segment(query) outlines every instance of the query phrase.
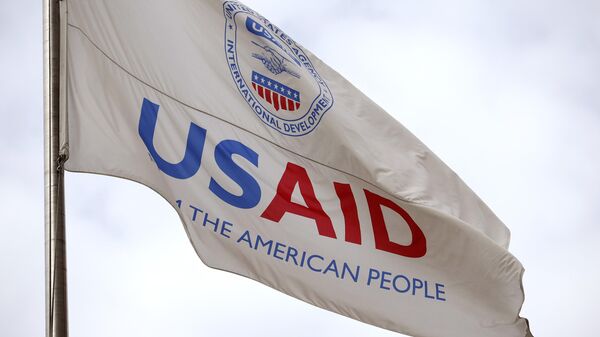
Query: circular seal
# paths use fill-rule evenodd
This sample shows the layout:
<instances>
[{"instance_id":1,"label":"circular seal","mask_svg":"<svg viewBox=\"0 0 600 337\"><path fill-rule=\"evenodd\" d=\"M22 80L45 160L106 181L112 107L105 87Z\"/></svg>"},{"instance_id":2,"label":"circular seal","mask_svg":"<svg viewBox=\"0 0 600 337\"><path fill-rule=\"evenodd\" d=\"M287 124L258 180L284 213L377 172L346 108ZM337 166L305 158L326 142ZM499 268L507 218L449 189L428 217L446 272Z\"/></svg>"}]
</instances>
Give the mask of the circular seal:
<instances>
[{"instance_id":1,"label":"circular seal","mask_svg":"<svg viewBox=\"0 0 600 337\"><path fill-rule=\"evenodd\" d=\"M333 96L326 83L319 74L304 51L288 36L262 16L246 6L235 1L228 1L223 4L225 20L225 55L234 82L243 98L262 122L281 133L290 136L301 136L309 133L316 128L323 116L332 106L334 102Z\"/></svg>"}]
</instances>

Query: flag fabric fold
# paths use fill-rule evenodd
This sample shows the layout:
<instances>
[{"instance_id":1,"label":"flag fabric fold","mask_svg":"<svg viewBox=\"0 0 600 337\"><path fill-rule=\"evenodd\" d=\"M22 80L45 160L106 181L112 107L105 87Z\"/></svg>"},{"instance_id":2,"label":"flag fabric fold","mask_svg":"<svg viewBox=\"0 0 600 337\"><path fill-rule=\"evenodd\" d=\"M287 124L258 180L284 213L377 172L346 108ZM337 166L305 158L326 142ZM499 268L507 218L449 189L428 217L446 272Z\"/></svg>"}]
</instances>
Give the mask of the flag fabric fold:
<instances>
[{"instance_id":1,"label":"flag fabric fold","mask_svg":"<svg viewBox=\"0 0 600 337\"><path fill-rule=\"evenodd\" d=\"M508 252L509 230L467 186L417 138L323 62L258 13L238 2L211 0L132 1L67 0L66 78L69 158L65 166L70 171L99 173L130 179L152 188L174 206L199 257L209 266L246 276L306 302L380 327L417 336L527 336L528 324L519 314L523 300L521 263Z\"/></svg>"}]
</instances>

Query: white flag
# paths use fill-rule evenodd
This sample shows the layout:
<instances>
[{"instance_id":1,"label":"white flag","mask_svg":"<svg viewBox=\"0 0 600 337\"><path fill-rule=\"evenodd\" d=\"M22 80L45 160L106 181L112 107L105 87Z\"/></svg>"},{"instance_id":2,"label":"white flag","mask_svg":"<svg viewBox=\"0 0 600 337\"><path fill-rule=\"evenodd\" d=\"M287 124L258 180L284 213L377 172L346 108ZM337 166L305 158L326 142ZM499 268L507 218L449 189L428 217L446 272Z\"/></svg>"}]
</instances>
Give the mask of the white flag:
<instances>
[{"instance_id":1,"label":"white flag","mask_svg":"<svg viewBox=\"0 0 600 337\"><path fill-rule=\"evenodd\" d=\"M65 17L66 123L63 140L69 151L67 170L112 175L140 182L161 194L177 211L196 251L205 264L254 279L303 301L380 327L417 336L527 336L528 323L518 315L523 302L522 265L508 252L509 230L467 186L419 140L333 70L258 13L238 2L213 0L125 1L91 0L68 0Z\"/></svg>"}]
</instances>

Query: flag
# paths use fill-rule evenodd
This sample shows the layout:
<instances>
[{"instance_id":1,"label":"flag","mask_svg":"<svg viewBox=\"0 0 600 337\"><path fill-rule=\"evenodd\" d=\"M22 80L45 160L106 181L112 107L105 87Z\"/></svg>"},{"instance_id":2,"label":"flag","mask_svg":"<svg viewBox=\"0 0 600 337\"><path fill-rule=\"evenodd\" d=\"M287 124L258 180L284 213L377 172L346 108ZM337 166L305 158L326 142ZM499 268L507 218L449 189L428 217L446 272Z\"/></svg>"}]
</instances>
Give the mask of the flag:
<instances>
[{"instance_id":1,"label":"flag","mask_svg":"<svg viewBox=\"0 0 600 337\"><path fill-rule=\"evenodd\" d=\"M492 212L441 160L400 124L309 51L260 14L240 2L215 0L123 1L93 0L67 0L67 9L63 16L63 62L65 95L63 145L69 156L65 166L69 171L97 173L125 178L144 184L163 196L176 210L198 255L206 265L245 276L309 303L373 325L415 336L527 336L529 324L518 315L523 301L522 264L508 252L509 230Z\"/></svg>"}]
</instances>

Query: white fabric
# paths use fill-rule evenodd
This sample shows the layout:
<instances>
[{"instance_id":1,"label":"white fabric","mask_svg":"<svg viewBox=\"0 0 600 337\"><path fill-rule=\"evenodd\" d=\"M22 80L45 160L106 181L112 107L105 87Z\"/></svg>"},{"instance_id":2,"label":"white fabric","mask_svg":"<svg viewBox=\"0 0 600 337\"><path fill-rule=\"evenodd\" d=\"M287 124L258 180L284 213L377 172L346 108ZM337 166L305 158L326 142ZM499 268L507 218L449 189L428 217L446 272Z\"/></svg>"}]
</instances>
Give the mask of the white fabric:
<instances>
[{"instance_id":1,"label":"white fabric","mask_svg":"<svg viewBox=\"0 0 600 337\"><path fill-rule=\"evenodd\" d=\"M508 251L509 231L487 206L443 163L411 133L311 53L284 36L245 6L208 0L130 1L68 0L67 58L68 170L112 175L137 181L155 190L175 207L199 256L206 265L246 276L312 304L380 327L417 336L525 336L528 331L526 320L518 316L524 298L521 283L523 267ZM376 242L365 189L395 203L410 216L422 231L426 241L425 256L409 257L382 250ZM319 232L315 220L288 212L277 222L261 216L277 193L278 184L289 162L306 170L318 201L331 221L336 238ZM191 123L207 131L199 170L188 178L175 178L158 168L138 130L144 98L160 106L153 141L157 153L166 161L174 164L182 160ZM241 155L233 155L233 162L259 183L260 201L248 208L236 207L211 191L211 179L233 195L242 196L245 188L221 169L215 158L215 148L224 140L236 140L257 154L257 166ZM253 99L283 123L307 112L321 98L326 106L309 132L290 134L263 120L244 96L236 81L232 63L239 68ZM278 111L251 86L251 69L299 92L300 106L297 112ZM358 213L361 243L345 242L345 220L333 182L350 185ZM383 212L390 242L409 247L414 237L405 218L385 206ZM274 37L270 39L253 33L244 24L250 18ZM306 208L306 195L296 185L291 201ZM251 247L257 236L272 241L271 251L265 246ZM302 251L313 257L311 266L301 262ZM344 262L350 271L358 270L356 280L343 270ZM298 252L297 259L290 257L290 246ZM271 54L284 63L263 59ZM301 55L306 55L311 65L304 65ZM227 40L234 39L234 54ZM380 282L383 275L396 283L386 281ZM235 62L227 57L236 54Z\"/></svg>"}]
</instances>

